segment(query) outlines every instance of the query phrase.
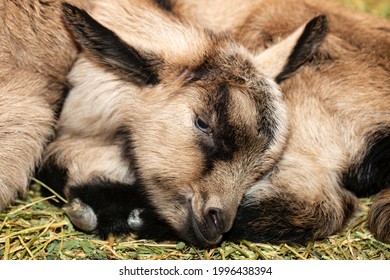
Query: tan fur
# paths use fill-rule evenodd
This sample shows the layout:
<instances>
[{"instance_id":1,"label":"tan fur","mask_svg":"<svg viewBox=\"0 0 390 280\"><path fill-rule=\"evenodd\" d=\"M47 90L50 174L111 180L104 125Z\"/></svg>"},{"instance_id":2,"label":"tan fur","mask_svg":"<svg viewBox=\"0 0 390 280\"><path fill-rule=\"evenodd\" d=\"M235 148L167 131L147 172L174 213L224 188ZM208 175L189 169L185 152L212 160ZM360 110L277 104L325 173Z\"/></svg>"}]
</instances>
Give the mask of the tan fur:
<instances>
[{"instance_id":1,"label":"tan fur","mask_svg":"<svg viewBox=\"0 0 390 280\"><path fill-rule=\"evenodd\" d=\"M249 1L194 1L178 0L173 2L173 11L185 18L191 19L212 29L231 32L236 39L256 53L269 47L294 30L299 24L318 14L326 14L330 22L330 34L312 66L305 67L296 75L283 83L281 87L287 102L291 133L286 151L274 171L267 180L261 181L248 193L255 200L265 200L264 196L278 197L282 192L301 202L306 202L309 207L301 209L301 216L291 222L299 224L303 221L307 225L311 223L311 219L304 218L306 214L313 213L316 206L321 205L325 214L316 218L314 222L317 229L316 238L326 236L335 232L345 225L345 208L354 204L354 198L339 186L349 167L363 158L368 151L370 138L373 133L390 127L390 27L389 21L347 8L333 1L294 1L290 0L270 1L265 0ZM389 201L387 195L378 200L379 207L374 203L370 218L371 229L379 239L389 243ZM267 227L272 227L272 221L262 223L260 218L257 223L258 232ZM248 199L247 203L253 203L253 199Z\"/></svg>"},{"instance_id":2,"label":"tan fur","mask_svg":"<svg viewBox=\"0 0 390 280\"><path fill-rule=\"evenodd\" d=\"M383 241L389 243L390 237L390 225L389 221L390 209L390 190L386 189L381 192L375 196L373 203L372 209L369 213L367 222L369 227L373 232L374 236L378 239Z\"/></svg>"},{"instance_id":3,"label":"tan fur","mask_svg":"<svg viewBox=\"0 0 390 280\"><path fill-rule=\"evenodd\" d=\"M111 28L128 44L157 55L163 60L164 66L157 68L162 81L154 86L140 86L129 82L119 73L113 73L87 52L78 60L68 78L73 88L65 103L59 123L58 137L47 149L46 161L67 169L68 179L66 193L70 188L103 179L115 182L131 182L133 176L132 163L126 158L128 166L123 165L123 152L117 151L117 164L109 166L113 162L101 163L104 156L97 152L103 147L98 144L104 142L121 146L130 141L135 149L129 151L136 162L136 174L142 179L154 205L171 226L181 232L192 231L183 221L192 218L203 223L205 211L215 208L222 209L226 223L224 231L231 229L238 206L245 191L256 179L265 175L278 159L283 149L287 131L284 106L281 93L270 75L268 79L257 70L261 65L251 63L257 59L244 48L224 36L211 36L201 28L183 23L144 2L130 7L128 1L118 1L96 7L91 14ZM217 161L210 173L204 171L207 167L204 153L196 142L201 136L194 126L194 120L198 114L217 130L219 125L224 125L209 105L218 93L220 84L229 86L230 106L225 109L229 123L239 128L243 138L232 158L225 162ZM260 111L256 106L268 106L262 110L269 110L274 127L272 140L265 149L266 137L257 132ZM216 75L211 71L209 75L190 85L185 84L205 59L215 66ZM123 130L132 132L127 137L117 137ZM115 14L126 22L113 21L111 14ZM292 44L286 44L285 51L290 51ZM132 17L142 13L144 18ZM177 204L178 197L183 201Z\"/></svg>"},{"instance_id":4,"label":"tan fur","mask_svg":"<svg viewBox=\"0 0 390 280\"><path fill-rule=\"evenodd\" d=\"M390 128L389 103L389 22L350 10L346 15L338 13L338 3L298 1L193 1L173 0L173 13L180 15L178 20L171 12L161 11L151 1L117 1L98 4L91 16L116 33L125 42L153 61L159 80L156 84L145 84L124 72L121 62L101 54L77 27L84 24L81 14L69 15L76 24L70 26L87 52L78 60L69 77L74 87L64 107L58 137L48 148L47 162L68 170L66 190L99 181L131 183L136 178L141 179L158 213L187 241L207 246L218 242L221 236L209 234L208 209L221 209L226 220L222 233L231 229L231 238L249 238L270 242L293 241L300 242L325 237L338 231L349 221L357 205L356 197L342 187L345 174L369 152L372 134ZM322 12L330 18L330 33L323 44L321 40L299 70L281 83L281 92L274 81L283 70L308 21ZM220 139L201 136L193 126L199 116L217 132L219 127L228 124L236 129L237 151L229 158L216 160L211 167L207 165L207 156L197 142L209 143ZM222 122L208 105L216 100L227 84L229 91L229 106L223 107L225 118ZM259 119L276 127L274 137L268 146L265 133L266 125L255 138ZM207 67L206 75L191 83L200 67ZM229 154L229 145L220 144L224 153ZM382 218L380 229L386 228L386 218ZM230 143L226 131L222 143ZM113 167L101 162L105 158L109 164L116 163ZM202 25L215 31L205 31ZM388 236L379 232L375 236ZM78 158L66 158L75 154Z\"/></svg>"},{"instance_id":5,"label":"tan fur","mask_svg":"<svg viewBox=\"0 0 390 280\"><path fill-rule=\"evenodd\" d=\"M189 66L199 63L198 59L203 59L201 55L210 47L207 36L200 30L191 26L184 26L177 17L167 14L165 11L157 9L152 1L136 0L116 0L113 2L98 0L91 14L101 23L113 31L118 35L126 42L131 42L132 46L160 55L160 57L174 63L185 64ZM172 43L175 47L175 53L171 52ZM200 40L192 40L197 37ZM115 20L112 19L115 14ZM161 24L163 20L165 24Z\"/></svg>"},{"instance_id":6,"label":"tan fur","mask_svg":"<svg viewBox=\"0 0 390 280\"><path fill-rule=\"evenodd\" d=\"M233 33L235 38L241 40L249 49L260 50L273 44L293 31L302 23L319 14L326 14L330 20L332 33L348 42L354 46L359 46L366 53L375 59L388 57L390 50L384 45L368 39L374 36L380 41L388 41L389 23L387 19L380 19L340 4L339 1L309 0L279 0L275 1L269 0L242 1L238 0L217 0L212 2L205 0L196 1L186 0L172 0L172 8L174 13L216 31L225 31ZM389 63L385 59L384 63Z\"/></svg>"},{"instance_id":7,"label":"tan fur","mask_svg":"<svg viewBox=\"0 0 390 280\"><path fill-rule=\"evenodd\" d=\"M10 204L17 196L25 193L32 173L39 162L45 145L53 133L53 128L55 124L55 112L59 110L58 106L66 86L66 76L77 54L77 48L69 33L64 26L60 6L60 1L37 1L33 0L21 1L0 0L0 7L0 140L1 144L0 153L0 211ZM83 7L87 6L88 1L70 1Z\"/></svg>"}]
</instances>

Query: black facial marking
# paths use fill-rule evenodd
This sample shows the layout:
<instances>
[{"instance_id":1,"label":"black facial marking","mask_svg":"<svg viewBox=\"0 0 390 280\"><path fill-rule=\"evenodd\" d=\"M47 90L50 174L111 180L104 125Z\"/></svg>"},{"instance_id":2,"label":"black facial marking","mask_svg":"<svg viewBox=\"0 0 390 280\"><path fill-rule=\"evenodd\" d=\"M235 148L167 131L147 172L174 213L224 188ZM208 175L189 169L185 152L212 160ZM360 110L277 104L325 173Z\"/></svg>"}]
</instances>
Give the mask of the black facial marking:
<instances>
[{"instance_id":1,"label":"black facial marking","mask_svg":"<svg viewBox=\"0 0 390 280\"><path fill-rule=\"evenodd\" d=\"M268 146L275 137L275 133L278 129L278 125L275 117L275 113L276 109L273 106L270 96L266 93L258 93L261 99L256 102L257 106L257 112L259 112L259 117L257 123L257 131L258 135L265 137L266 141L265 146ZM259 88L263 88L261 85Z\"/></svg>"},{"instance_id":2,"label":"black facial marking","mask_svg":"<svg viewBox=\"0 0 390 280\"><path fill-rule=\"evenodd\" d=\"M223 160L224 161L232 158L237 149L237 143L239 136L236 128L232 125L228 114L229 110L230 96L229 86L226 84L221 84L216 88L216 92L210 93L207 97L207 102L206 107L213 115L214 123L210 126L212 131L210 135L206 134L199 136L199 140L198 142L203 152L205 159L206 173L210 171L215 161Z\"/></svg>"},{"instance_id":3,"label":"black facial marking","mask_svg":"<svg viewBox=\"0 0 390 280\"><path fill-rule=\"evenodd\" d=\"M113 32L96 21L86 12L66 3L62 4L64 16L70 28L77 39L83 46L97 57L100 61L114 70L124 74L134 82L149 85L154 85L159 83L159 78L155 69L159 59L151 54L142 53L127 44Z\"/></svg>"},{"instance_id":4,"label":"black facial marking","mask_svg":"<svg viewBox=\"0 0 390 280\"><path fill-rule=\"evenodd\" d=\"M109 234L119 235L132 233L136 234L138 238L142 239L165 240L173 240L177 239L174 231L157 213L155 209L152 205L142 185L137 182L132 185L119 183L107 182L98 182L80 186L75 186L71 188L71 199L78 198L84 203L92 208L97 217L97 231L102 238L106 239ZM130 227L128 221L129 215L136 209L143 209L140 213L139 218L143 221L142 226L136 229Z\"/></svg>"},{"instance_id":5,"label":"black facial marking","mask_svg":"<svg viewBox=\"0 0 390 280\"><path fill-rule=\"evenodd\" d=\"M268 141L267 140L266 146L271 142L270 140L274 138L275 131L277 128L274 118L272 118L272 114L268 115L270 114L268 110L263 110L258 122L258 134L266 137Z\"/></svg>"},{"instance_id":6,"label":"black facial marking","mask_svg":"<svg viewBox=\"0 0 390 280\"><path fill-rule=\"evenodd\" d=\"M367 138L368 146L367 152L364 157L350 167L344 176L343 181L344 187L353 192L359 197L366 197L374 194L386 188L390 188L390 127L376 132Z\"/></svg>"},{"instance_id":7,"label":"black facial marking","mask_svg":"<svg viewBox=\"0 0 390 280\"><path fill-rule=\"evenodd\" d=\"M304 30L296 45L293 50L288 59L288 61L283 70L275 79L277 83L281 83L284 80L288 78L291 74L295 72L303 65L311 59L320 46L324 40L327 34L328 30L328 21L325 15L321 15L314 18L306 25Z\"/></svg>"},{"instance_id":8,"label":"black facial marking","mask_svg":"<svg viewBox=\"0 0 390 280\"><path fill-rule=\"evenodd\" d=\"M192 69L188 69L190 72L190 76L187 78L186 83L187 85L196 82L200 80L204 80L210 83L214 82L222 75L222 71L219 67L219 65L214 62L214 58L212 57L216 54L212 53L210 54L209 54L204 57L202 62L196 67ZM214 36L213 33L210 33L210 36Z\"/></svg>"},{"instance_id":9,"label":"black facial marking","mask_svg":"<svg viewBox=\"0 0 390 280\"><path fill-rule=\"evenodd\" d=\"M230 117L228 113L231 110L230 105L230 93L229 86L223 83L219 86L216 103L215 110L217 117L217 124L218 128L215 133L216 142L219 146L219 157L227 159L230 158L235 151L237 147L237 141L240 136L237 130L231 123Z\"/></svg>"}]
</instances>

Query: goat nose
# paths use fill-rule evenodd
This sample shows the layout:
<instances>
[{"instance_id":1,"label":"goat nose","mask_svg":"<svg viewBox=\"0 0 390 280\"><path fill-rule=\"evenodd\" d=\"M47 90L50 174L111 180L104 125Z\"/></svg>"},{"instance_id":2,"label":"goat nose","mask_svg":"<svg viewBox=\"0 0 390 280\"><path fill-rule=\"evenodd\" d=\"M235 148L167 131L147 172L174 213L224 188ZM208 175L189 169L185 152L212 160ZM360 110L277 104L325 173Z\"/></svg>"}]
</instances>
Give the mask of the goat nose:
<instances>
[{"instance_id":1,"label":"goat nose","mask_svg":"<svg viewBox=\"0 0 390 280\"><path fill-rule=\"evenodd\" d=\"M224 215L221 209L212 207L214 208L209 208L206 210L205 217L206 220L210 231L215 234L220 234L224 233L225 224L225 220Z\"/></svg>"}]
</instances>

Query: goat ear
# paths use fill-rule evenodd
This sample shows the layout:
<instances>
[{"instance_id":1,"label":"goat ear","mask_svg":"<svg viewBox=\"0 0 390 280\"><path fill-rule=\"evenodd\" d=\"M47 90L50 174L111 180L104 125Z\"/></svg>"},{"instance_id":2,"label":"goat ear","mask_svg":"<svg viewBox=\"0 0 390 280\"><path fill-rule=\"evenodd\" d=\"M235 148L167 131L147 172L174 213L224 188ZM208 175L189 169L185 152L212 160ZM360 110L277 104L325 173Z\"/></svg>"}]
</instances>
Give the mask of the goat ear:
<instances>
[{"instance_id":1,"label":"goat ear","mask_svg":"<svg viewBox=\"0 0 390 280\"><path fill-rule=\"evenodd\" d=\"M256 63L265 74L274 79L278 83L280 83L291 75L311 59L323 42L328 32L328 21L325 15L321 15L310 20L307 24L302 26L289 36L283 40L263 52L256 57Z\"/></svg>"},{"instance_id":2,"label":"goat ear","mask_svg":"<svg viewBox=\"0 0 390 280\"><path fill-rule=\"evenodd\" d=\"M160 61L156 56L138 50L130 46L111 30L105 27L92 18L87 12L69 4L63 2L62 7L64 17L70 29L79 43L102 63L108 66L114 71L119 72L138 84L145 85L154 85L158 83L159 79L156 67Z\"/></svg>"}]
</instances>

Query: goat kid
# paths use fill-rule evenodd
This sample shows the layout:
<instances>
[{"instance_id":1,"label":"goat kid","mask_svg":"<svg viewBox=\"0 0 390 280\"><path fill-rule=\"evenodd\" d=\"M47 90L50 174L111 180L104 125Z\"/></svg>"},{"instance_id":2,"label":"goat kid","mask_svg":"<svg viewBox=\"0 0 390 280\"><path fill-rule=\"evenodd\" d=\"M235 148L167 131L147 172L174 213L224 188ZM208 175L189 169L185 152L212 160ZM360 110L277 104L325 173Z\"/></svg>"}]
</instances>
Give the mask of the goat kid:
<instances>
[{"instance_id":1,"label":"goat kid","mask_svg":"<svg viewBox=\"0 0 390 280\"><path fill-rule=\"evenodd\" d=\"M289 133L285 102L277 84L314 58L327 33L327 19L320 15L298 28L288 37L263 53L255 54L233 40L229 34L217 33L180 19L171 13L163 10L154 1L118 0L109 3L97 1L91 15L71 5L63 5L65 18L74 35L85 50L76 63L69 76L72 87L60 117L57 139L48 146L41 178L50 184L61 188L70 202L64 207L74 224L84 230L97 230L104 235L109 232L120 233L133 231L141 237L164 238L174 235L192 244L207 247L219 243L224 234L232 229L242 198L258 182L267 181L285 149ZM355 199L349 192L333 187L326 192L340 204L323 199L323 211L330 216L354 205ZM314 237L323 236L322 227L328 220L320 221L306 226ZM264 194L271 196L279 190L270 186L263 189ZM337 231L341 225L336 223L331 230ZM339 219L348 220L351 213L346 214ZM294 229L290 229L290 237L294 237Z\"/></svg>"},{"instance_id":2,"label":"goat kid","mask_svg":"<svg viewBox=\"0 0 390 280\"><path fill-rule=\"evenodd\" d=\"M243 0L192 1L186 0L157 1L167 10L184 19L194 21L216 32L230 32L235 39L254 52L260 52L278 43L303 22L319 14L325 14L329 20L329 35L316 54L297 74L281 83L281 89L287 104L290 123L290 133L287 146L281 159L271 173L247 192L240 208L236 222L231 233L232 238L246 238L257 241L291 241L308 240L326 236L333 233L344 225L356 206L354 200L349 197L347 190L360 198L376 194L368 216L368 226L376 238L390 244L390 22L344 6L336 1L308 0ZM329 208L334 208L334 213L330 215Z\"/></svg>"}]
</instances>

